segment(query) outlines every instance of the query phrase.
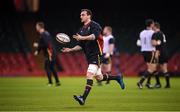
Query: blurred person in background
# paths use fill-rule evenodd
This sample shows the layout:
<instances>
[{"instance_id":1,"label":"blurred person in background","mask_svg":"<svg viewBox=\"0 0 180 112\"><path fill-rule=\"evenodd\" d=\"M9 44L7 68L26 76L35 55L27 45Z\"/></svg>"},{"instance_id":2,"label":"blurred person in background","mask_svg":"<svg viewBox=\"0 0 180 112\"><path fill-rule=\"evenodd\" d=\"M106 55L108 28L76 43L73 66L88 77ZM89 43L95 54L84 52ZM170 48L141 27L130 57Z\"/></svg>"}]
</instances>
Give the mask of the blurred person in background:
<instances>
[{"instance_id":1,"label":"blurred person in background","mask_svg":"<svg viewBox=\"0 0 180 112\"><path fill-rule=\"evenodd\" d=\"M152 76L156 71L157 67L157 56L155 51L156 51L155 47L153 46L151 41L152 37L152 36L154 33L153 29L154 25L154 20L150 19L148 19L145 21L146 29L143 30L140 34L140 40L137 41L137 45L141 46L141 51L144 58L145 63L146 61L147 68L142 74L142 76L138 83L137 82L137 86L141 89L143 88L143 83L147 78ZM146 87L150 89L153 88L151 84L150 83L150 79L148 79L146 85Z\"/></svg>"},{"instance_id":2,"label":"blurred person in background","mask_svg":"<svg viewBox=\"0 0 180 112\"><path fill-rule=\"evenodd\" d=\"M103 74L113 75L112 74L112 57L114 53L115 49L115 40L113 35L112 34L112 27L110 26L105 26L103 30L103 43L104 41L103 48L102 60L101 69ZM121 83L120 84L122 89L126 88L123 86L125 86L122 78L122 73L121 75L120 71L116 71L117 73L118 76L119 74L121 81L120 81ZM110 82L110 80L108 80L107 79L106 84L109 84ZM97 83L100 85L103 83L99 82Z\"/></svg>"},{"instance_id":3,"label":"blurred person in background","mask_svg":"<svg viewBox=\"0 0 180 112\"><path fill-rule=\"evenodd\" d=\"M158 62L160 66L161 71L163 75L164 77L165 75L166 84L165 88L170 88L170 75L167 68L168 58L167 47L165 34L160 30L160 24L157 22L156 21L154 26L153 29L155 32L152 37L152 43L156 48L156 53L158 56ZM155 75L156 83L154 87L157 88L161 88L161 84L159 78L160 73L158 71Z\"/></svg>"},{"instance_id":4,"label":"blurred person in background","mask_svg":"<svg viewBox=\"0 0 180 112\"><path fill-rule=\"evenodd\" d=\"M53 42L52 37L49 32L45 30L45 24L42 22L37 22L36 25L36 31L40 34L40 38L38 43L34 42L33 46L37 48L35 52L34 51L34 55L37 55L41 52L39 51L43 51L44 57L45 57L44 64L44 68L47 74L48 80L48 86L52 86L53 83L51 77L51 75L52 73L55 79L56 83L55 85L58 86L60 86L60 81L59 81L57 72L55 68L56 60L56 52L55 47Z\"/></svg>"}]
</instances>

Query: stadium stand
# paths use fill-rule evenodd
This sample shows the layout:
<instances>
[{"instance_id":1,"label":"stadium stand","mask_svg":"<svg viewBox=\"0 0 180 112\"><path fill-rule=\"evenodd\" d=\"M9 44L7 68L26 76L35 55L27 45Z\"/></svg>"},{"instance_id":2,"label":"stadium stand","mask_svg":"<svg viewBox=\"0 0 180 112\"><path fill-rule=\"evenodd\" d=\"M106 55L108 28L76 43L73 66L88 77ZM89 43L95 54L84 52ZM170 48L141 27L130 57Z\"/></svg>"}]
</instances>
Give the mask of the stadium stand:
<instances>
[{"instance_id":1,"label":"stadium stand","mask_svg":"<svg viewBox=\"0 0 180 112\"><path fill-rule=\"evenodd\" d=\"M24 38L23 30L21 26L22 25L18 20L18 16L15 16L12 12L10 16L10 14L7 14L1 18L0 19L0 60L0 76L11 76L26 75L30 74L29 75L36 71L37 69L38 68L33 55L31 54L29 46L27 41L26 38Z\"/></svg>"}]
</instances>

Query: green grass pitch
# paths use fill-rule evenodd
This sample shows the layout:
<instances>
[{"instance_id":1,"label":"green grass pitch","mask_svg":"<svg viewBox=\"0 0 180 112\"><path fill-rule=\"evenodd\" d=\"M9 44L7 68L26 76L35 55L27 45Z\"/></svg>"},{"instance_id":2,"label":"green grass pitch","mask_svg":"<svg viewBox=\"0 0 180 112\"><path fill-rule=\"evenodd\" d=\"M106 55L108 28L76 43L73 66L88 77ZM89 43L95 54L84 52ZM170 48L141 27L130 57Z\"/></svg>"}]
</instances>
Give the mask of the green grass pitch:
<instances>
[{"instance_id":1,"label":"green grass pitch","mask_svg":"<svg viewBox=\"0 0 180 112\"><path fill-rule=\"evenodd\" d=\"M47 80L45 77L22 78L20 77L12 78L6 77L2 78L1 76L0 81L0 111L54 111L52 110L59 111L145 111L143 110L150 111L171 111L173 110L180 111L180 78L172 78L171 81L172 88L168 89L160 88L162 89L156 89L150 90L146 88L139 90L136 85L136 83L140 78L126 78L124 79L126 86L126 90L121 90L118 84L112 81L110 85L105 85L105 84L101 87L97 86L95 82L92 90L89 96L85 105L81 106L71 97L75 94L79 95L79 94L83 93L84 88L86 81L84 77L65 77L61 78L62 86L58 87L53 86L51 87L46 86ZM162 77L161 79L163 87L165 82Z\"/></svg>"}]
</instances>

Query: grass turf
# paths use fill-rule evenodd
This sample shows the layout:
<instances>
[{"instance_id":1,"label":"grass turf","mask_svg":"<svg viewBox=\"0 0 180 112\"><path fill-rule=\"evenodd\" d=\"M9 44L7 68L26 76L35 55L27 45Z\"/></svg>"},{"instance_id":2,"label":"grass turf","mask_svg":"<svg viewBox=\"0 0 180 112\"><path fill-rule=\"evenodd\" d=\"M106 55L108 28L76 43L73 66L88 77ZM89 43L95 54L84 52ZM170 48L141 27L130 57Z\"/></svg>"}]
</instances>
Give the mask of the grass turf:
<instances>
[{"instance_id":1,"label":"grass turf","mask_svg":"<svg viewBox=\"0 0 180 112\"><path fill-rule=\"evenodd\" d=\"M117 83L112 81L110 85L105 85L105 84L101 87L96 86L95 82L91 92L87 100L86 105L81 106L71 97L75 94L79 95L83 92L86 81L84 77L67 77L61 78L62 86L58 87L53 87L55 86L50 87L46 86L46 78L44 77L23 78L19 77L13 78L4 78L0 77L0 111L10 110L11 111L27 111L25 110L32 111L51 111L55 110L60 111L60 110L65 111L137 111L135 110L142 111L154 111L159 110L163 111L176 110L180 110L180 78L172 78L171 83L173 88L167 89L162 88L160 89L155 89L151 90L144 88L143 90L139 90L136 85L136 83L140 78L125 78L126 89L122 91ZM164 85L164 80L160 79L162 80L162 85Z\"/></svg>"}]
</instances>

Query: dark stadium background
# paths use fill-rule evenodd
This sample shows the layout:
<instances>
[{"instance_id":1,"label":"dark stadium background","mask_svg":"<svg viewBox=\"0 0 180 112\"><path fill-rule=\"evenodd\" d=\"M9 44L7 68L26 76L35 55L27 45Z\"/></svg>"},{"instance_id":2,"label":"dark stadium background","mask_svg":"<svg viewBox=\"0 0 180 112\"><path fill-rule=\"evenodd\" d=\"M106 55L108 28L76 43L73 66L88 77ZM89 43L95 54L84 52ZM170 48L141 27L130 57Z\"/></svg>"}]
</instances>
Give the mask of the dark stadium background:
<instances>
[{"instance_id":1,"label":"dark stadium background","mask_svg":"<svg viewBox=\"0 0 180 112\"><path fill-rule=\"evenodd\" d=\"M162 30L166 35L167 39L168 49L170 56L169 68L172 73L176 75L180 73L180 16L179 14L180 10L176 3L163 1L143 1L145 2L137 1L119 1L113 0L109 1L105 0L40 0L39 7L37 11L29 11L26 5L19 5L19 3L27 0L1 0L0 3L0 47L0 76L36 76L43 75L44 73L42 68L43 64L42 55L35 57L33 56L34 48L32 47L32 43L38 40L38 35L34 28L36 22L41 21L45 22L47 29L54 37L59 32L63 32L69 35L75 34L81 24L79 18L79 13L82 8L88 8L92 10L93 14L93 19L102 25L102 26L109 25L113 27L113 33L116 39L116 43L118 50L122 54L120 57L121 69L124 74L132 76L137 74L137 73L145 68L145 66L141 56L139 53L139 49L136 45L136 41L139 37L139 33L144 27L144 23L145 19L151 18L161 23ZM80 59L84 59L82 53L73 53L69 54L59 54L57 64L61 74L68 75L82 75L85 71L87 66L85 61ZM73 46L76 42L72 39L72 43L64 46ZM62 46L56 42L57 48L59 51ZM70 62L75 59L74 63ZM67 65L69 68L68 70Z\"/></svg>"}]
</instances>

